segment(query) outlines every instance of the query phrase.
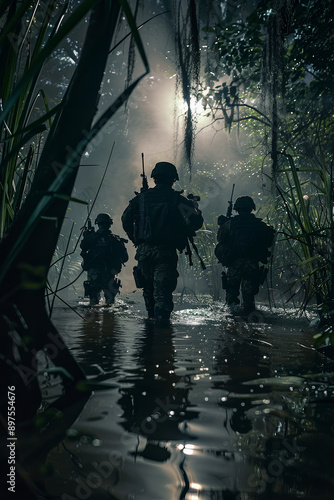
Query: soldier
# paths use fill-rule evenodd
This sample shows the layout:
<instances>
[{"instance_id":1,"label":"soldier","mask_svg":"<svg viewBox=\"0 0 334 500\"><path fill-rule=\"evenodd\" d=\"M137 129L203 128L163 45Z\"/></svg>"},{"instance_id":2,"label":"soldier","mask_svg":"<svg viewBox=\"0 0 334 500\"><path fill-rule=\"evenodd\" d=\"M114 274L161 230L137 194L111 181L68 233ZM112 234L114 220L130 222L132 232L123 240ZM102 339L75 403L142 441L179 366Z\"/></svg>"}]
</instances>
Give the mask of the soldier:
<instances>
[{"instance_id":1,"label":"soldier","mask_svg":"<svg viewBox=\"0 0 334 500\"><path fill-rule=\"evenodd\" d=\"M155 166L151 174L156 186L143 191L130 201L122 216L123 229L137 248L135 258L139 263L133 270L137 288L143 288L143 295L148 316L157 320L169 320L173 307L173 301L172 294L176 287L178 278L177 265L178 258L176 250L182 251L187 246L188 238L192 238L197 230L201 228L203 223L203 218L196 204L184 197L178 192L172 189L173 183L179 179L176 168L173 164L166 162L159 162Z\"/></svg>"},{"instance_id":2,"label":"soldier","mask_svg":"<svg viewBox=\"0 0 334 500\"><path fill-rule=\"evenodd\" d=\"M251 212L256 209L253 199L248 196L239 196L235 203L233 209L238 212L238 215L229 219L223 216L219 217L218 221L221 225L218 230L217 237L218 243L215 249L215 253L218 259L227 269L227 273L223 285L226 290L226 301L233 313L238 309L237 305L240 304L239 295L240 285L243 301L243 312L246 316L255 310L255 296L259 291L259 285L264 282L266 271L263 267L259 268L259 262L266 264L270 255L269 249L273 243L275 231L272 227L264 223L260 218L256 218Z\"/></svg>"},{"instance_id":3,"label":"soldier","mask_svg":"<svg viewBox=\"0 0 334 500\"><path fill-rule=\"evenodd\" d=\"M116 235L112 234L110 227L114 222L109 215L105 213L100 213L96 218L95 222L98 226L96 233L93 227L84 231L83 238L80 244L81 252L83 259L82 267L87 273L87 281L84 282L85 293L90 299L90 305L95 305L99 303L100 293L103 290L106 303L109 305L114 303L116 293L118 293L120 286L120 280L114 277L121 271L122 266L128 259L128 254L125 246L126 240Z\"/></svg>"}]
</instances>

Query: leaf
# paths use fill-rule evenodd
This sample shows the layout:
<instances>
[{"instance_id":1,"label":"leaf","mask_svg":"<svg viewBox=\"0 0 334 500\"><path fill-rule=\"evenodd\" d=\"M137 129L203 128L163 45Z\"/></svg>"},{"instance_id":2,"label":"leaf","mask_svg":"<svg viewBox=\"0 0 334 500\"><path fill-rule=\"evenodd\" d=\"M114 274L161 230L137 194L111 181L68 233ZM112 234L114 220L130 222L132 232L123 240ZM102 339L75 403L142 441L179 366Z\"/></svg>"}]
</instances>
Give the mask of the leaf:
<instances>
[{"instance_id":1,"label":"leaf","mask_svg":"<svg viewBox=\"0 0 334 500\"><path fill-rule=\"evenodd\" d=\"M298 266L302 266L308 264L313 261L318 259L322 257L319 255L315 255L317 256L314 256L299 263Z\"/></svg>"},{"instance_id":2,"label":"leaf","mask_svg":"<svg viewBox=\"0 0 334 500\"><path fill-rule=\"evenodd\" d=\"M62 107L62 103L60 103L41 117L33 122L25 128L18 130L14 133L8 138L0 142L4 142L9 141L13 138L26 133L35 129L39 129L40 125L44 124L51 117L58 112L59 112Z\"/></svg>"},{"instance_id":3,"label":"leaf","mask_svg":"<svg viewBox=\"0 0 334 500\"><path fill-rule=\"evenodd\" d=\"M129 4L126 0L118 0L121 5L130 27L132 34L133 38L135 41L143 62L146 71L146 75L150 71L149 64L142 42L141 38L138 32L136 22L134 17L131 11Z\"/></svg>"},{"instance_id":4,"label":"leaf","mask_svg":"<svg viewBox=\"0 0 334 500\"><path fill-rule=\"evenodd\" d=\"M315 186L318 191L324 194L327 194L327 190L324 186L320 186L315 183L316 182L311 181L311 184Z\"/></svg>"},{"instance_id":5,"label":"leaf","mask_svg":"<svg viewBox=\"0 0 334 500\"><path fill-rule=\"evenodd\" d=\"M52 39L49 39L45 46L36 57L29 68L25 72L11 94L4 106L3 110L0 114L0 121L4 120L26 86L34 76L42 67L45 61L52 53L58 45L67 35L82 19L96 2L96 0L83 0L78 6L71 16L67 19L62 27L57 32Z\"/></svg>"},{"instance_id":6,"label":"leaf","mask_svg":"<svg viewBox=\"0 0 334 500\"><path fill-rule=\"evenodd\" d=\"M42 96L46 111L47 111L46 115L45 114L44 119L46 119L45 116L49 116L48 117L49 122L49 126L51 129L52 123L51 118L52 114L54 114L54 109L52 110L53 112L51 115L50 112L50 111L46 97L46 95L43 89L40 89L40 93Z\"/></svg>"},{"instance_id":7,"label":"leaf","mask_svg":"<svg viewBox=\"0 0 334 500\"><path fill-rule=\"evenodd\" d=\"M16 32L15 28L19 23L24 13L28 11L31 5L31 0L25 0L15 13L13 17L5 24L0 35L0 46L3 44L6 39L10 40L9 35Z\"/></svg>"},{"instance_id":8,"label":"leaf","mask_svg":"<svg viewBox=\"0 0 334 500\"><path fill-rule=\"evenodd\" d=\"M134 37L139 47L146 70L143 74L138 77L132 84L127 87L97 121L92 128L79 143L76 148L66 158L66 163L62 165L58 174L49 187L49 191L42 195L40 199L36 202L34 209L29 214L25 226L18 236L13 245L10 253L2 264L0 272L0 282L35 228L38 224L39 219L53 202L54 193L58 193L61 195L65 191L64 187L67 183L69 178L73 176L73 160L81 156L82 152L90 141L94 138L107 122L124 103L141 80L149 71L149 67L147 59L131 13L127 1L121 1L121 3L127 10L127 16L131 23L132 29L135 29ZM81 6L94 3L92 0L81 3ZM57 38L60 32L64 33L65 24L54 38ZM56 40L52 45L49 46L48 50L56 44ZM49 195L53 192L53 196Z\"/></svg>"}]
</instances>

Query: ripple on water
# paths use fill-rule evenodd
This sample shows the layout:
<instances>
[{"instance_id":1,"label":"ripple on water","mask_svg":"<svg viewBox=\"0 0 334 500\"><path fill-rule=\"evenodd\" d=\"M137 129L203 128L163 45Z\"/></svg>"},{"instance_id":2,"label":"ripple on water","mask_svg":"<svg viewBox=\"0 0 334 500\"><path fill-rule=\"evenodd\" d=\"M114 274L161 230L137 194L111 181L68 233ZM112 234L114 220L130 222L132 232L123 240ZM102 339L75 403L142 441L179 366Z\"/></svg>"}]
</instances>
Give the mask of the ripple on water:
<instances>
[{"instance_id":1,"label":"ripple on water","mask_svg":"<svg viewBox=\"0 0 334 500\"><path fill-rule=\"evenodd\" d=\"M57 473L45 481L49 491L60 496L65 493L74 497L100 500L105 498L155 500L214 498L237 497L248 499L270 498L274 493L279 500L293 499L299 485L304 485L301 498L323 500L329 498L332 490L331 473L312 440L317 435L330 465L334 449L331 442L333 382L333 362L326 365L328 377L317 378L317 374L325 372L323 358L312 349L312 332L308 332L301 320L295 321L296 311L274 311L261 307L260 321L254 322L231 318L221 304L211 303L188 307L177 304L170 327L162 329L145 320L142 305L124 300L117 308L80 309L82 319L67 311L57 316L57 325L78 361L86 372L95 367L97 375L107 382L114 383L114 387L96 389L60 444L49 452L48 461ZM309 444L294 448L293 439L300 439ZM273 464L283 464L276 476ZM320 440L320 434L328 439Z\"/></svg>"}]
</instances>

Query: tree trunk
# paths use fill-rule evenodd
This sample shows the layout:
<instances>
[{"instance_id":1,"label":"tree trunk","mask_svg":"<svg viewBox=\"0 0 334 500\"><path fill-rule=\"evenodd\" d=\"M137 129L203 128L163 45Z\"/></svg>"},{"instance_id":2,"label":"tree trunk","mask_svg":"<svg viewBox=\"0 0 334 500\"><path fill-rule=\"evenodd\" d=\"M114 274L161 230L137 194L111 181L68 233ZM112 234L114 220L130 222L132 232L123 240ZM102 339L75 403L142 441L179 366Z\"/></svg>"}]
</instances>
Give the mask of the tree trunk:
<instances>
[{"instance_id":1,"label":"tree trunk","mask_svg":"<svg viewBox=\"0 0 334 500\"><path fill-rule=\"evenodd\" d=\"M2 328L2 363L6 369L6 384L11 385L11 375L22 382L21 406L27 402L23 394L29 394L28 385L33 384L33 393L36 400L36 382L31 382L32 375L36 370L35 355L38 350L44 349L56 365L66 369L74 381L84 378L83 372L77 364L51 322L46 311L44 298L47 273L57 242L60 230L77 174L82 153L81 145L91 127L97 108L100 88L107 60L111 42L120 11L120 3L116 0L99 0L92 10L80 59L64 98L62 110L55 118L44 148L29 196L0 246L0 258L3 266L0 281L0 321ZM31 406L36 407L37 401ZM17 347L13 348L15 342Z\"/></svg>"}]
</instances>

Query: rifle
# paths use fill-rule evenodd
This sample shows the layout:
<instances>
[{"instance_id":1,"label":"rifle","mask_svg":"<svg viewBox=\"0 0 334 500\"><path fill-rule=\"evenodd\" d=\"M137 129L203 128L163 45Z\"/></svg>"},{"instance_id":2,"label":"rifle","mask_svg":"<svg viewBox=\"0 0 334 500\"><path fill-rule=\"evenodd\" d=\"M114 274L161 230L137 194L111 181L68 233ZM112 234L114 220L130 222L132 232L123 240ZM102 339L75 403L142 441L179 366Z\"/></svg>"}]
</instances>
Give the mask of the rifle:
<instances>
[{"instance_id":1,"label":"rifle","mask_svg":"<svg viewBox=\"0 0 334 500\"><path fill-rule=\"evenodd\" d=\"M91 220L89 217L87 221L88 231L94 231L94 228L92 226Z\"/></svg>"},{"instance_id":2,"label":"rifle","mask_svg":"<svg viewBox=\"0 0 334 500\"><path fill-rule=\"evenodd\" d=\"M87 205L88 214L87 219L86 219L84 227L82 228L84 232L83 233L84 236L88 234L86 233L91 233L95 232L95 228L92 225L91 219L90 216L91 209L90 211L88 206ZM86 226L87 223L87 228Z\"/></svg>"},{"instance_id":3,"label":"rifle","mask_svg":"<svg viewBox=\"0 0 334 500\"><path fill-rule=\"evenodd\" d=\"M142 180L142 184L141 191L139 192L143 192L149 189L147 178L146 173L145 175L144 164L144 153L141 153L142 161L142 175L141 173Z\"/></svg>"},{"instance_id":4,"label":"rifle","mask_svg":"<svg viewBox=\"0 0 334 500\"><path fill-rule=\"evenodd\" d=\"M186 255L188 255L189 263L190 267L191 266L193 265L192 258L192 254L189 243L191 243L192 246L196 254L199 259L201 266L201 268L205 271L206 267L202 259L199 254L198 249L193 239L196 233L195 232L191 235L187 236ZM191 194L188 194L187 197L192 203L196 211L198 208L198 203L200 200L200 196Z\"/></svg>"},{"instance_id":5,"label":"rifle","mask_svg":"<svg viewBox=\"0 0 334 500\"><path fill-rule=\"evenodd\" d=\"M233 197L235 185L234 183L232 187L231 197L229 201L228 202L228 208L226 214L226 216L222 215L221 214L218 218L218 225L222 226L222 225L230 219L231 219L232 215L233 205ZM226 291L228 284L228 279L226 271L223 269L221 275L222 285L222 289ZM219 234L220 230L218 232L218 237L219 239Z\"/></svg>"},{"instance_id":6,"label":"rifle","mask_svg":"<svg viewBox=\"0 0 334 500\"><path fill-rule=\"evenodd\" d=\"M150 188L149 187L146 174L145 175L144 162L144 153L141 153L142 161L142 172L140 175L142 178L142 186L140 190L140 192L141 193L146 191ZM139 192L135 191L134 190L135 195L138 195L139 193Z\"/></svg>"},{"instance_id":7,"label":"rifle","mask_svg":"<svg viewBox=\"0 0 334 500\"><path fill-rule=\"evenodd\" d=\"M232 187L231 197L230 201L228 201L229 206L228 207L226 215L227 218L230 219L232 215L233 203L233 196L235 185L234 183Z\"/></svg>"},{"instance_id":8,"label":"rifle","mask_svg":"<svg viewBox=\"0 0 334 500\"><path fill-rule=\"evenodd\" d=\"M191 251L189 242L190 242L200 262L202 270L206 270L206 267L202 259L199 254L198 249L194 241L193 236L188 236L187 239L186 250L185 254L188 256L189 264L191 266L193 265L192 258L192 253Z\"/></svg>"},{"instance_id":9,"label":"rifle","mask_svg":"<svg viewBox=\"0 0 334 500\"><path fill-rule=\"evenodd\" d=\"M193 204L196 209L198 209L198 203L200 200L200 196L196 195L194 195L190 193L190 194L187 195L187 198L191 201L192 201Z\"/></svg>"},{"instance_id":10,"label":"rifle","mask_svg":"<svg viewBox=\"0 0 334 500\"><path fill-rule=\"evenodd\" d=\"M228 220L232 217L233 201L233 197L235 185L234 183L232 187L231 197L229 201L228 202L228 208L226 214L226 216L222 215L221 214L218 218L218 225L221 226Z\"/></svg>"}]
</instances>

